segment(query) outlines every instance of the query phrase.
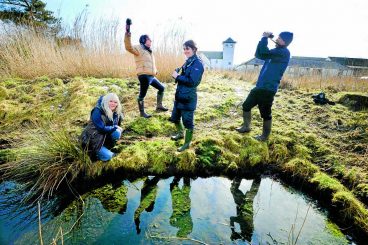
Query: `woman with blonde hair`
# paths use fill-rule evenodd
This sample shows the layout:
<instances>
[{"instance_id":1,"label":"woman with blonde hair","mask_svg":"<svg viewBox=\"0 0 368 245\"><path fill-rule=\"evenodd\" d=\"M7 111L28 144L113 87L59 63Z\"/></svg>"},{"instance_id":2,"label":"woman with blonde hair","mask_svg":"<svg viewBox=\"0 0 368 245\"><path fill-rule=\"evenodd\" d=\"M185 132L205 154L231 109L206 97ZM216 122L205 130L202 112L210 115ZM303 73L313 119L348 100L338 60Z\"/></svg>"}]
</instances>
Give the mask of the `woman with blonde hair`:
<instances>
[{"instance_id":1,"label":"woman with blonde hair","mask_svg":"<svg viewBox=\"0 0 368 245\"><path fill-rule=\"evenodd\" d=\"M97 102L95 107L92 109L91 114L90 120L87 126L84 130L82 134L82 145L87 151L94 160L96 158L103 161L108 161L115 155L110 149L115 146L116 142L120 139L122 133L122 129L120 126L123 119L122 108L121 104L118 97L115 93L110 93L100 97Z\"/></svg>"}]
</instances>

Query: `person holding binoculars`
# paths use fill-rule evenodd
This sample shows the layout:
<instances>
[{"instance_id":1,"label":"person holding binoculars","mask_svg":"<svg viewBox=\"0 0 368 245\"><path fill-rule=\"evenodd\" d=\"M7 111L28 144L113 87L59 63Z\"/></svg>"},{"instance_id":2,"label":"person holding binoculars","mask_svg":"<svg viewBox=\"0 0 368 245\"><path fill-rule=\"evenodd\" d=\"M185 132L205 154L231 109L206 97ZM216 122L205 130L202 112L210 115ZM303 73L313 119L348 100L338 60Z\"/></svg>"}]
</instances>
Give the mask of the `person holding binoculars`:
<instances>
[{"instance_id":1,"label":"person holding binoculars","mask_svg":"<svg viewBox=\"0 0 368 245\"><path fill-rule=\"evenodd\" d=\"M147 93L148 89L150 85L158 90L157 95L157 102L156 111L167 111L169 110L162 105L165 87L155 76L157 72L155 60L151 47L152 41L148 35L141 35L139 39L139 45L132 46L131 40L131 36L130 27L132 23L130 19L126 19L126 31L124 41L125 46L126 50L134 55L136 66L136 70L140 84L140 90L139 95L137 99L140 113L140 117L149 118L152 116L145 113L144 104L144 99Z\"/></svg>"},{"instance_id":2,"label":"person holding binoculars","mask_svg":"<svg viewBox=\"0 0 368 245\"><path fill-rule=\"evenodd\" d=\"M170 121L175 123L178 133L170 138L174 140L178 140L184 137L184 130L181 122L182 120L185 128L186 128L184 145L177 149L180 152L189 148L192 139L194 126L194 111L196 110L197 102L197 86L200 84L204 70L203 63L197 55L197 48L196 43L192 40L188 40L183 45L184 53L187 59L183 66L174 70L172 76L177 84L174 105Z\"/></svg>"},{"instance_id":3,"label":"person holding binoculars","mask_svg":"<svg viewBox=\"0 0 368 245\"><path fill-rule=\"evenodd\" d=\"M256 87L252 89L243 104L243 125L235 130L241 133L251 132L251 109L257 105L260 111L261 116L263 119L263 129L262 134L256 137L257 140L266 141L271 133L272 119L271 109L275 95L278 89L282 77L288 65L290 58L290 53L287 48L293 39L293 33L289 32L281 32L275 42L277 48L271 49L268 48L268 37L272 40L273 34L270 32L264 32L263 36L259 42L255 53L255 57L264 61L264 63L256 83Z\"/></svg>"}]
</instances>

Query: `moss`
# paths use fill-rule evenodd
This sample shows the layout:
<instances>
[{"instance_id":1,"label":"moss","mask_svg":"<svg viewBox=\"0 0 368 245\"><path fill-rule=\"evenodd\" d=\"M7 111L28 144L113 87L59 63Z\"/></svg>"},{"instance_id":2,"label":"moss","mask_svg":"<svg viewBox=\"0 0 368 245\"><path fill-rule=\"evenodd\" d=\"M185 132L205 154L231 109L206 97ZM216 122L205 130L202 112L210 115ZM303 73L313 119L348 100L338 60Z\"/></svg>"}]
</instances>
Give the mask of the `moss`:
<instances>
[{"instance_id":1,"label":"moss","mask_svg":"<svg viewBox=\"0 0 368 245\"><path fill-rule=\"evenodd\" d=\"M148 166L149 159L148 156L148 152L146 148L146 144L142 142L139 142L135 144L130 146L129 146L122 151L119 155L113 159L115 161L111 161L109 165L108 164L109 168L122 168L122 167L128 170L137 171L139 171L144 168Z\"/></svg>"},{"instance_id":2,"label":"moss","mask_svg":"<svg viewBox=\"0 0 368 245\"><path fill-rule=\"evenodd\" d=\"M147 119L140 117L136 119L126 127L129 129L140 135L150 136L149 137L161 135L163 134L168 136L169 135L174 132L175 128L174 129L174 124L170 122L162 116L158 116Z\"/></svg>"},{"instance_id":3,"label":"moss","mask_svg":"<svg viewBox=\"0 0 368 245\"><path fill-rule=\"evenodd\" d=\"M368 184L366 183L360 183L362 184L358 184L354 191L354 193L355 193L359 196L365 199L368 199Z\"/></svg>"},{"instance_id":4,"label":"moss","mask_svg":"<svg viewBox=\"0 0 368 245\"><path fill-rule=\"evenodd\" d=\"M175 145L173 141L161 140L163 141L158 141L150 142L147 144L147 148L149 152L149 162L151 166L149 170L150 171L157 174L165 173L169 164L171 164L175 162L176 158L176 149Z\"/></svg>"},{"instance_id":5,"label":"moss","mask_svg":"<svg viewBox=\"0 0 368 245\"><path fill-rule=\"evenodd\" d=\"M244 146L240 151L239 164L239 166L244 165L247 167L251 166L252 167L260 163L267 163L269 159L269 153L267 144L264 142L258 142L257 140L249 138L246 138Z\"/></svg>"},{"instance_id":6,"label":"moss","mask_svg":"<svg viewBox=\"0 0 368 245\"><path fill-rule=\"evenodd\" d=\"M6 88L2 86L0 86L0 101L1 101L7 98L8 94L8 93Z\"/></svg>"},{"instance_id":7,"label":"moss","mask_svg":"<svg viewBox=\"0 0 368 245\"><path fill-rule=\"evenodd\" d=\"M290 173L294 176L300 177L304 179L308 179L313 176L313 175L319 171L319 168L306 159L294 158L282 166L283 170Z\"/></svg>"},{"instance_id":8,"label":"moss","mask_svg":"<svg viewBox=\"0 0 368 245\"><path fill-rule=\"evenodd\" d=\"M128 200L127 197L128 188L127 187L123 185L117 188L113 188L111 184L106 185L106 186L93 190L90 196L91 197L93 197L98 198L105 209L110 212L115 212L122 213L126 211L127 205Z\"/></svg>"},{"instance_id":9,"label":"moss","mask_svg":"<svg viewBox=\"0 0 368 245\"><path fill-rule=\"evenodd\" d=\"M311 180L311 183L315 183L318 185L318 189L325 190L329 190L333 193L337 193L336 192L345 190L345 187L336 179L331 177L326 174L321 172L317 172Z\"/></svg>"},{"instance_id":10,"label":"moss","mask_svg":"<svg viewBox=\"0 0 368 245\"><path fill-rule=\"evenodd\" d=\"M333 223L328 220L327 222L326 220L326 224L325 228L329 233L335 237L340 238L344 238L345 236L341 231L339 227L334 223Z\"/></svg>"},{"instance_id":11,"label":"moss","mask_svg":"<svg viewBox=\"0 0 368 245\"><path fill-rule=\"evenodd\" d=\"M224 148L229 150L233 153L239 153L242 147L241 144L241 137L238 133L237 135L233 134L226 134L224 135L223 136L223 142Z\"/></svg>"},{"instance_id":12,"label":"moss","mask_svg":"<svg viewBox=\"0 0 368 245\"><path fill-rule=\"evenodd\" d=\"M366 179L366 177L363 173L362 175L362 169L361 169L357 167L354 167L345 172L343 178L348 181L351 186L355 186L362 180Z\"/></svg>"},{"instance_id":13,"label":"moss","mask_svg":"<svg viewBox=\"0 0 368 245\"><path fill-rule=\"evenodd\" d=\"M189 149L185 151L178 154L178 156L177 169L184 172L194 172L196 169L196 154L193 149Z\"/></svg>"},{"instance_id":14,"label":"moss","mask_svg":"<svg viewBox=\"0 0 368 245\"><path fill-rule=\"evenodd\" d=\"M213 167L215 167L222 150L221 149L222 144L223 146L223 142L218 139L208 137L200 140L198 144L196 146L196 154L198 159L198 163L204 168Z\"/></svg>"},{"instance_id":15,"label":"moss","mask_svg":"<svg viewBox=\"0 0 368 245\"><path fill-rule=\"evenodd\" d=\"M271 145L270 154L270 161L273 162L280 164L285 162L289 155L289 151L287 147L283 144L276 143L276 144Z\"/></svg>"},{"instance_id":16,"label":"moss","mask_svg":"<svg viewBox=\"0 0 368 245\"><path fill-rule=\"evenodd\" d=\"M304 159L310 160L311 159L311 155L310 155L312 151L307 147L303 145L299 144L298 144L294 146L293 150L293 154L294 156L299 158Z\"/></svg>"},{"instance_id":17,"label":"moss","mask_svg":"<svg viewBox=\"0 0 368 245\"><path fill-rule=\"evenodd\" d=\"M31 104L34 102L34 97L30 95L26 94L24 94L24 95L20 97L19 101L22 103L26 103Z\"/></svg>"},{"instance_id":18,"label":"moss","mask_svg":"<svg viewBox=\"0 0 368 245\"><path fill-rule=\"evenodd\" d=\"M337 204L341 204L343 208L342 212L344 216L348 218L353 219L354 223L357 225L367 233L368 231L368 211L362 203L356 199L352 193L348 191L340 191L336 193L333 196L332 202Z\"/></svg>"}]
</instances>

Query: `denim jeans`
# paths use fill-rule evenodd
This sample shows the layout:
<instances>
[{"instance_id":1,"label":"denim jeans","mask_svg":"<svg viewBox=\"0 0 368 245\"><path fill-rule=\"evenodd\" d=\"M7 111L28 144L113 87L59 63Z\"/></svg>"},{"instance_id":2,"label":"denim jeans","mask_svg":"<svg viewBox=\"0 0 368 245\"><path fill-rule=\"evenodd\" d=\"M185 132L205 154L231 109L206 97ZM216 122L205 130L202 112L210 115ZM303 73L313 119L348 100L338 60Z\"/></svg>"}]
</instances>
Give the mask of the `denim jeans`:
<instances>
[{"instance_id":1,"label":"denim jeans","mask_svg":"<svg viewBox=\"0 0 368 245\"><path fill-rule=\"evenodd\" d=\"M111 159L115 154L109 150L109 149L104 146L102 146L100 150L97 154L98 159L100 159L102 161L107 161L111 160ZM120 139L122 131L119 129L118 129L114 131L110 136L113 140L115 142Z\"/></svg>"}]
</instances>

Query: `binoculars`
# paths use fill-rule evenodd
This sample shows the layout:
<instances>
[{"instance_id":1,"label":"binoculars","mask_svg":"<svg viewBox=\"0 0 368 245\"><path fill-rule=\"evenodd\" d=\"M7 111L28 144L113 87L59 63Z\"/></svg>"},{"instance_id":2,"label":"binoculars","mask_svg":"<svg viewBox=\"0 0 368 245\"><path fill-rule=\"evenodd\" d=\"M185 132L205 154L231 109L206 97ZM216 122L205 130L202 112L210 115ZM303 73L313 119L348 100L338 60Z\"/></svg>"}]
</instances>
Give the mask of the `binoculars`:
<instances>
[{"instance_id":1,"label":"binoculars","mask_svg":"<svg viewBox=\"0 0 368 245\"><path fill-rule=\"evenodd\" d=\"M270 36L269 34L269 38L272 38L270 39L274 38L274 36L272 33Z\"/></svg>"}]
</instances>

